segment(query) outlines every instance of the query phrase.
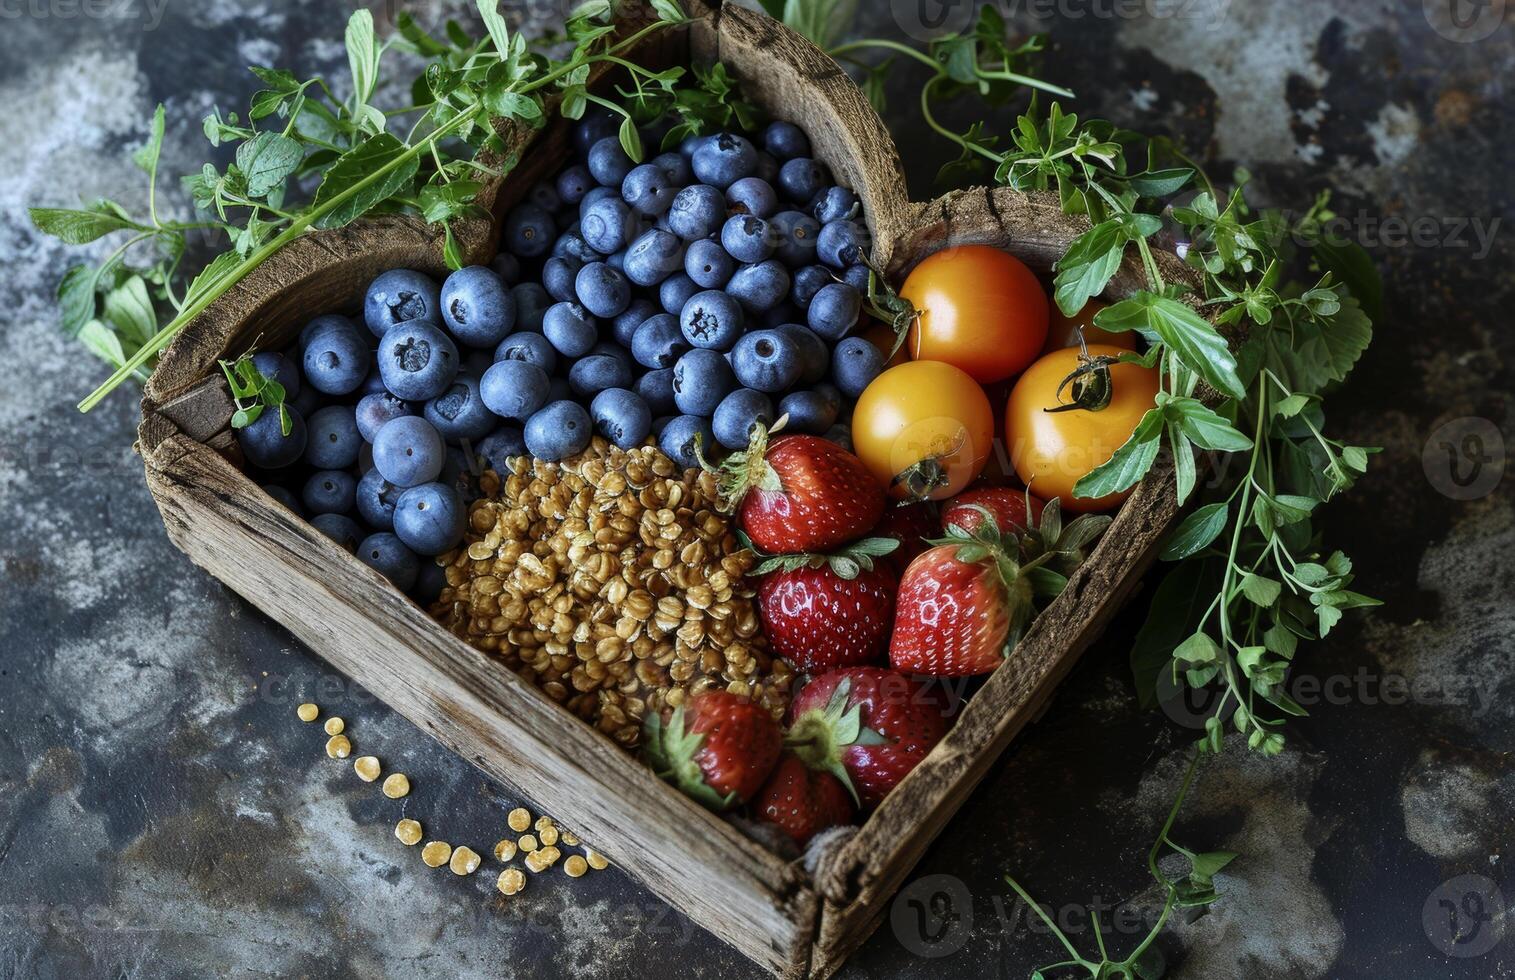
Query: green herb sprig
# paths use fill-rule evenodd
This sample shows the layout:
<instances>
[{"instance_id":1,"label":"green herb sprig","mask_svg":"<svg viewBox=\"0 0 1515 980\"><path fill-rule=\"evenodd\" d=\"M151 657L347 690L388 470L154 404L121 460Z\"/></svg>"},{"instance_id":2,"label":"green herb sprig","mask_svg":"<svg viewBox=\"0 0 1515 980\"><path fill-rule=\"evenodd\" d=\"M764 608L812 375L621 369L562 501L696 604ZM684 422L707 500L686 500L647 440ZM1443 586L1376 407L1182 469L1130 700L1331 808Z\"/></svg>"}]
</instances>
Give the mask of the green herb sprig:
<instances>
[{"instance_id":1,"label":"green herb sprig","mask_svg":"<svg viewBox=\"0 0 1515 980\"><path fill-rule=\"evenodd\" d=\"M276 411L279 416L281 433L286 437L292 432L293 422L285 403L287 393L282 383L264 376L255 365L251 354L243 354L233 361L222 359L218 361L227 381L235 403L230 425L235 429L245 428L251 425L266 411Z\"/></svg>"}]
</instances>

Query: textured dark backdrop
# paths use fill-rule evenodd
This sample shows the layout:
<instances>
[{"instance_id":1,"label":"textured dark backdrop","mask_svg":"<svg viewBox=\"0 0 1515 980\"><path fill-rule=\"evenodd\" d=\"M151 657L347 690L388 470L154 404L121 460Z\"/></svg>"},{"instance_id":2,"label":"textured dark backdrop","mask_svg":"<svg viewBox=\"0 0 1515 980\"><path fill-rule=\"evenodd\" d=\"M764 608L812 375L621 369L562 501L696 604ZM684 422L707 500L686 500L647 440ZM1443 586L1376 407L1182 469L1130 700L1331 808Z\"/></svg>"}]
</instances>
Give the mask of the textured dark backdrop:
<instances>
[{"instance_id":1,"label":"textured dark backdrop","mask_svg":"<svg viewBox=\"0 0 1515 980\"><path fill-rule=\"evenodd\" d=\"M390 835L397 807L322 755L322 735L294 721L293 706L310 697L347 718L357 743L415 778L407 808L440 836L486 851L518 795L488 782L341 678L169 547L131 451L136 404L125 391L84 419L71 406L104 372L54 331L50 294L66 252L30 231L21 206L108 195L140 206L141 180L126 158L156 101L169 105L166 173L195 169L203 151L198 120L212 105L241 106L254 87L248 62L344 75L341 30L349 5L313 0L125 0L84 8L70 0L19 0L1 5L0 244L10 296L0 332L6 374L0 385L0 609L0 977L413 976L750 976L750 965L613 871L574 882L555 872L497 909L490 874L462 880L424 867ZM1476 500L1451 499L1440 424L1469 417L1515 438L1511 396L1511 98L1515 21L1451 36L1446 1L1026 0L1010 8L1019 26L1051 33L1046 73L1079 91L1079 110L1180 138L1221 172L1245 160L1268 203L1300 207L1327 185L1385 273L1391 313L1332 415L1351 441L1387 447L1356 494L1329 509L1334 541L1358 558L1362 588L1388 601L1371 620L1355 618L1304 657L1299 672L1338 681L1276 760L1232 752L1204 772L1176 833L1182 842L1243 855L1217 880L1223 898L1205 918L1173 924L1159 944L1180 977L1483 977L1515 975L1515 942L1492 901L1479 908L1465 893L1514 883L1504 864L1515 800L1515 682L1511 681L1515 532L1511 480ZM1001 878L1009 868L1042 900L1074 910L1070 924L1087 952L1094 946L1078 906L1123 905L1110 943L1127 950L1156 903L1143 855L1174 792L1192 732L1135 706L1124 660L1140 611L1129 612L1083 660L1044 719L1023 735L923 861L900 912L848 965L846 976L1023 976L1061 951L1027 922ZM913 115L913 78L901 71L889 122L909 150L910 180L922 197L945 153ZM921 957L944 923L917 919L908 900L971 893L971 936L945 961ZM905 37L917 0L865 4L857 33ZM1466 943L1447 943L1443 898L1462 905ZM412 7L427 22L471 5L457 0ZM1389 218L1425 232L1407 244Z\"/></svg>"}]
</instances>

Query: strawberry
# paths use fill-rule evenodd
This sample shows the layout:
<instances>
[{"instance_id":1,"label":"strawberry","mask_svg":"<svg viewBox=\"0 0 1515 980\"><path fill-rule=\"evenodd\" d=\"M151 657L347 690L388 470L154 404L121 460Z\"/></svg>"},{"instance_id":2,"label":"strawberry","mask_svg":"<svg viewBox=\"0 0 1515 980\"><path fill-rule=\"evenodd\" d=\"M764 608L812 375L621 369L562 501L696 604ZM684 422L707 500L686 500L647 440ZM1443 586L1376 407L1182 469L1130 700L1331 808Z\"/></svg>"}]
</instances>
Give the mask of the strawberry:
<instances>
[{"instance_id":1,"label":"strawberry","mask_svg":"<svg viewBox=\"0 0 1515 980\"><path fill-rule=\"evenodd\" d=\"M722 690L713 690L691 697L686 704L675 708L665 725L660 714L650 714L644 724L644 753L654 772L706 807L719 812L754 797L777 762L782 746L782 733L770 712L750 700Z\"/></svg>"},{"instance_id":2,"label":"strawberry","mask_svg":"<svg viewBox=\"0 0 1515 980\"><path fill-rule=\"evenodd\" d=\"M753 801L753 808L759 820L777 825L802 846L822 830L851 823L856 815L853 801L844 784L829 772L810 768L800 757L791 752L785 752L768 780Z\"/></svg>"},{"instance_id":3,"label":"strawberry","mask_svg":"<svg viewBox=\"0 0 1515 980\"><path fill-rule=\"evenodd\" d=\"M964 491L942 505L941 527L944 531L955 525L965 531L972 532L984 523L983 511L987 510L1002 531L1009 531L1017 535L1023 534L1034 527L1041 519L1044 507L1043 502L1026 491L1005 487L980 487Z\"/></svg>"},{"instance_id":4,"label":"strawberry","mask_svg":"<svg viewBox=\"0 0 1515 980\"><path fill-rule=\"evenodd\" d=\"M889 506L879 522L870 533L870 537L891 538L900 542L900 547L886 559L893 567L897 575L903 572L914 558L925 551L927 547L926 539L937 532L938 524L933 502L929 501L918 502Z\"/></svg>"},{"instance_id":5,"label":"strawberry","mask_svg":"<svg viewBox=\"0 0 1515 980\"><path fill-rule=\"evenodd\" d=\"M832 773L852 791L863 810L872 809L920 762L946 733L948 723L941 703L920 682L892 670L872 667L855 667L819 675L797 694L791 706L791 723L786 743L808 766Z\"/></svg>"},{"instance_id":6,"label":"strawberry","mask_svg":"<svg viewBox=\"0 0 1515 980\"><path fill-rule=\"evenodd\" d=\"M807 564L763 573L757 587L758 607L770 647L804 673L813 673L875 661L881 653L893 618L894 596L898 583L896 574L886 564L869 562L871 568L856 568L850 576L840 573L833 563Z\"/></svg>"},{"instance_id":7,"label":"strawberry","mask_svg":"<svg viewBox=\"0 0 1515 980\"><path fill-rule=\"evenodd\" d=\"M769 431L758 425L747 450L730 454L719 470L722 494L729 506L737 509L740 526L761 549L770 553L825 552L863 536L877 522L884 509L885 495L859 458L836 444L811 435L784 435L769 442Z\"/></svg>"},{"instance_id":8,"label":"strawberry","mask_svg":"<svg viewBox=\"0 0 1515 980\"><path fill-rule=\"evenodd\" d=\"M1002 534L995 514L982 502L958 503L959 515L948 525L947 536L909 565L901 580L890 647L890 664L898 670L935 676L973 676L995 670L1021 638L1035 612L1037 598L1058 595L1067 581L1065 577L1082 557L1081 548L1108 526L1109 518L1090 515L1062 528L1057 501L1043 508L1040 527L1025 530L1024 537ZM962 525L970 518L974 525L970 531Z\"/></svg>"}]
</instances>

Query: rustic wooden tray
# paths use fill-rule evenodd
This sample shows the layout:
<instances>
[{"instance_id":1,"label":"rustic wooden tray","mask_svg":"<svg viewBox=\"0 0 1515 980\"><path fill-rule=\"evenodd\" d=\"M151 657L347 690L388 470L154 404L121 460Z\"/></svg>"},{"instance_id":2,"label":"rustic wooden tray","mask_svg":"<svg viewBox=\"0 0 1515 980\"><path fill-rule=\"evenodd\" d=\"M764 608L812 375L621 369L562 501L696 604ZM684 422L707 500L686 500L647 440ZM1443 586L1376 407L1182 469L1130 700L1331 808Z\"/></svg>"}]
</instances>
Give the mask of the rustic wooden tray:
<instances>
[{"instance_id":1,"label":"rustic wooden tray","mask_svg":"<svg viewBox=\"0 0 1515 980\"><path fill-rule=\"evenodd\" d=\"M145 391L138 446L170 539L192 559L284 625L325 659L490 776L517 787L548 812L560 814L622 868L704 927L776 975L788 978L829 976L874 929L892 893L1016 734L1042 708L1081 652L1105 626L1155 556L1155 546L1176 515L1170 467L1162 461L1127 500L1092 556L1032 627L1011 658L969 701L947 736L845 845L831 853L814 875L762 847L661 781L606 738L509 671L452 635L374 572L267 496L235 466L230 396L216 362L253 346L282 348L315 313L359 308L366 282L387 268L410 267L445 276L440 240L420 220L383 216L302 238L261 266L193 322L164 354ZM896 282L921 258L945 246L980 242L1005 249L1045 272L1083 225L1062 215L1055 198L984 189L956 192L922 205L908 200L895 146L859 90L833 61L797 34L747 8L696 5L691 24L654 35L632 56L650 65L722 61L742 80L746 94L774 117L799 123L838 179L860 193L875 238L873 260ZM487 262L496 249L499 219L538 178L554 172L568 155L567 125L559 121L539 132L502 124L500 133L522 162L501 184L487 188L482 202L492 216L461 228L460 242L471 261ZM1124 268L1109 292L1119 296L1141 285L1140 269ZM1160 256L1165 274L1184 279L1186 269L1173 256Z\"/></svg>"}]
</instances>

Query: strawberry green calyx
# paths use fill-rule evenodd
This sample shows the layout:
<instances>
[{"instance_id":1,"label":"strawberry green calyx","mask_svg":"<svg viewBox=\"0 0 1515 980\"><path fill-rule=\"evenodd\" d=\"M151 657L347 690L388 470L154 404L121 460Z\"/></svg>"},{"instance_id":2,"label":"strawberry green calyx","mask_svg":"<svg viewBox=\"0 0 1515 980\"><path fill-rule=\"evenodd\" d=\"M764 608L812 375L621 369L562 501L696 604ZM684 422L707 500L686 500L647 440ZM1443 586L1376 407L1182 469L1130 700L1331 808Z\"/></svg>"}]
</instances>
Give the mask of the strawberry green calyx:
<instances>
[{"instance_id":1,"label":"strawberry green calyx","mask_svg":"<svg viewBox=\"0 0 1515 980\"><path fill-rule=\"evenodd\" d=\"M809 710L795 720L785 738L785 746L791 750L811 769L830 773L842 783L856 804L861 805L855 786L842 761L843 752L852 745L885 745L890 740L861 724L861 706L848 707L851 684L850 679L844 679L837 685L824 708Z\"/></svg>"},{"instance_id":2,"label":"strawberry green calyx","mask_svg":"<svg viewBox=\"0 0 1515 980\"><path fill-rule=\"evenodd\" d=\"M754 423L747 449L732 452L719 465L711 465L697 450L697 456L703 469L715 475L721 499L728 512L733 511L752 488L779 493L783 488L779 475L766 460L769 439L787 424L788 414L782 416L770 426L765 426L760 422Z\"/></svg>"},{"instance_id":3,"label":"strawberry green calyx","mask_svg":"<svg viewBox=\"0 0 1515 980\"><path fill-rule=\"evenodd\" d=\"M1066 578L1087 557L1085 549L1109 527L1113 520L1109 515L1085 514L1064 526L1061 519L1059 498L1053 497L1044 507L1039 525L1030 528L1020 541L1023 559L1030 561L1046 556L1046 567L1049 572L1058 575L1066 585ZM1054 595L1061 591L1060 586L1056 592L1044 593Z\"/></svg>"},{"instance_id":4,"label":"strawberry green calyx","mask_svg":"<svg viewBox=\"0 0 1515 980\"><path fill-rule=\"evenodd\" d=\"M823 554L807 553L773 555L763 552L744 532L738 531L737 536L744 548L753 552L760 561L747 574L751 576L759 576L778 571L794 571L804 568L829 567L832 572L844 580L852 580L864 571L871 571L874 567L874 560L891 554L900 548L901 542L894 538L867 538L852 542L835 551Z\"/></svg>"},{"instance_id":5,"label":"strawberry green calyx","mask_svg":"<svg viewBox=\"0 0 1515 980\"><path fill-rule=\"evenodd\" d=\"M644 723L644 757L656 775L673 785L686 795L716 813L729 809L739 801L735 791L722 795L709 785L695 757L705 738L703 734L686 730L683 706L675 708L665 728L658 713L649 714Z\"/></svg>"}]
</instances>

